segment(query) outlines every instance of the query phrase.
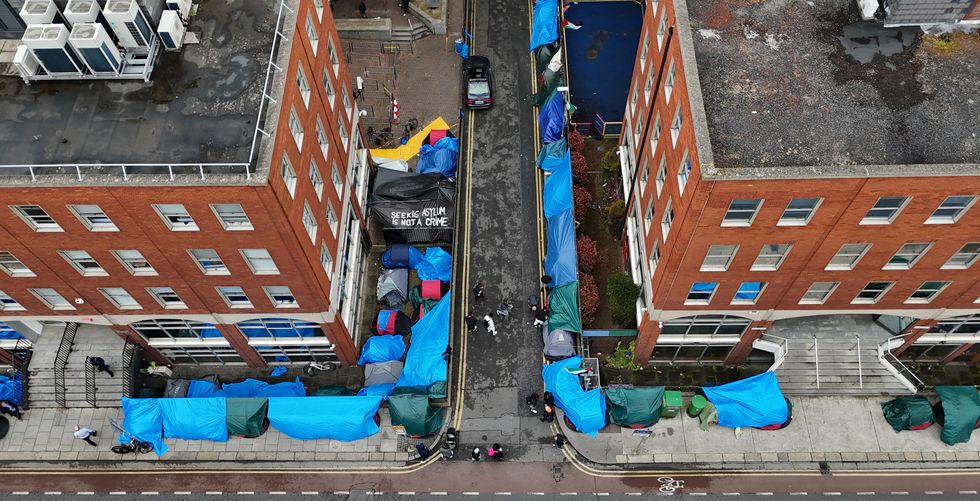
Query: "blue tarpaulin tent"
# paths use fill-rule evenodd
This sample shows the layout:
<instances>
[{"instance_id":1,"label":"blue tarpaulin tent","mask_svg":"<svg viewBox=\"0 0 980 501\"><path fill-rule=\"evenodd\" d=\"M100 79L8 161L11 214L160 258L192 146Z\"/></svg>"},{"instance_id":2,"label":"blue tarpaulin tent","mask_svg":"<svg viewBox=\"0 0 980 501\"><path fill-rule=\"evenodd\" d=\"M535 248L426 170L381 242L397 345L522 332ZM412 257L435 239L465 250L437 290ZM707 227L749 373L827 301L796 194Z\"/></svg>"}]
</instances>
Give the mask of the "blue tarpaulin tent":
<instances>
[{"instance_id":1,"label":"blue tarpaulin tent","mask_svg":"<svg viewBox=\"0 0 980 501\"><path fill-rule=\"evenodd\" d=\"M23 404L22 391L22 384L21 375L18 373L14 373L12 377L0 376L0 400L11 402L19 406Z\"/></svg>"},{"instance_id":2,"label":"blue tarpaulin tent","mask_svg":"<svg viewBox=\"0 0 980 501\"><path fill-rule=\"evenodd\" d=\"M718 425L728 427L760 427L785 423L789 416L789 410L774 373L768 371L752 377L717 386L703 388L705 395L716 408L718 415Z\"/></svg>"},{"instance_id":3,"label":"blue tarpaulin tent","mask_svg":"<svg viewBox=\"0 0 980 501\"><path fill-rule=\"evenodd\" d=\"M449 319L452 302L451 293L447 293L426 315L413 326L411 342L406 358L404 367L396 386L401 387L415 387L428 391L431 397L439 392L433 386L441 386L443 392L447 378L447 363L444 355L448 346L449 336Z\"/></svg>"},{"instance_id":4,"label":"blue tarpaulin tent","mask_svg":"<svg viewBox=\"0 0 980 501\"><path fill-rule=\"evenodd\" d=\"M217 386L212 381L204 380L189 380L187 391L185 397L190 398L203 398L212 397L218 390Z\"/></svg>"},{"instance_id":5,"label":"blue tarpaulin tent","mask_svg":"<svg viewBox=\"0 0 980 501\"><path fill-rule=\"evenodd\" d=\"M570 165L571 159L570 152L567 148L563 148L564 153L557 156L545 155L540 158L539 167L546 172L551 172L565 165ZM563 141L552 143L549 146L561 143L564 144L564 139Z\"/></svg>"},{"instance_id":6,"label":"blue tarpaulin tent","mask_svg":"<svg viewBox=\"0 0 980 501\"><path fill-rule=\"evenodd\" d=\"M251 379L238 383L224 384L221 389L212 394L216 397L234 397L238 398L257 397L287 397L306 396L305 388L297 376L294 382L284 382L271 385L262 381Z\"/></svg>"},{"instance_id":7,"label":"blue tarpaulin tent","mask_svg":"<svg viewBox=\"0 0 980 501\"><path fill-rule=\"evenodd\" d=\"M530 42L530 50L533 51L539 46L552 43L558 39L558 0L538 0L534 5L532 26Z\"/></svg>"},{"instance_id":8,"label":"blue tarpaulin tent","mask_svg":"<svg viewBox=\"0 0 980 501\"><path fill-rule=\"evenodd\" d=\"M423 174L433 172L437 172L448 178L454 177L456 172L459 147L459 142L458 138L452 137L444 137L432 145L423 145L420 150L419 157L416 168L416 173Z\"/></svg>"},{"instance_id":9,"label":"blue tarpaulin tent","mask_svg":"<svg viewBox=\"0 0 980 501\"><path fill-rule=\"evenodd\" d=\"M542 368L542 374L546 390L554 395L556 405L563 410L565 414L576 428L581 432L593 437L606 425L606 401L601 389L596 389L585 391L582 387L578 376L569 372L567 368L580 368L582 364L582 356L576 356L546 365Z\"/></svg>"},{"instance_id":10,"label":"blue tarpaulin tent","mask_svg":"<svg viewBox=\"0 0 980 501\"><path fill-rule=\"evenodd\" d=\"M17 331L10 327L6 324L0 321L0 339L20 339L24 337Z\"/></svg>"},{"instance_id":11,"label":"blue tarpaulin tent","mask_svg":"<svg viewBox=\"0 0 980 501\"><path fill-rule=\"evenodd\" d=\"M562 93L555 90L541 108L538 119L542 143L546 145L564 137L565 129L565 106L564 97Z\"/></svg>"},{"instance_id":12,"label":"blue tarpaulin tent","mask_svg":"<svg viewBox=\"0 0 980 501\"><path fill-rule=\"evenodd\" d=\"M384 383L380 384L370 385L362 388L358 391L357 396L379 396L385 399L394 392L395 384L392 383Z\"/></svg>"},{"instance_id":13,"label":"blue tarpaulin tent","mask_svg":"<svg viewBox=\"0 0 980 501\"><path fill-rule=\"evenodd\" d=\"M177 438L189 440L209 440L223 442L228 441L228 435L226 423L227 417L227 410L225 398L163 398L158 401L163 420L163 432L165 438Z\"/></svg>"},{"instance_id":14,"label":"blue tarpaulin tent","mask_svg":"<svg viewBox=\"0 0 980 501\"><path fill-rule=\"evenodd\" d=\"M543 170L548 171L552 170L560 161L562 157L569 157L570 164L570 151L567 146L567 141L564 137L541 148L536 161L536 165ZM550 162L548 166L545 165L546 162Z\"/></svg>"},{"instance_id":15,"label":"blue tarpaulin tent","mask_svg":"<svg viewBox=\"0 0 980 501\"><path fill-rule=\"evenodd\" d=\"M577 280L577 254L574 219L574 209L568 209L548 219L547 230L547 246L545 264L545 273L552 277L552 281L548 286L555 288Z\"/></svg>"},{"instance_id":16,"label":"blue tarpaulin tent","mask_svg":"<svg viewBox=\"0 0 980 501\"><path fill-rule=\"evenodd\" d=\"M553 171L545 180L543 190L543 196L544 214L546 218L550 218L562 212L573 209L572 190L572 178L570 164L566 163Z\"/></svg>"},{"instance_id":17,"label":"blue tarpaulin tent","mask_svg":"<svg viewBox=\"0 0 980 501\"><path fill-rule=\"evenodd\" d=\"M426 249L424 256L416 267L417 274L420 280L439 280L443 282L450 282L452 279L452 256L440 247L431 247Z\"/></svg>"},{"instance_id":18,"label":"blue tarpaulin tent","mask_svg":"<svg viewBox=\"0 0 980 501\"><path fill-rule=\"evenodd\" d=\"M362 348L360 356L358 360L358 365L364 365L370 363L382 363L400 359L404 354L406 349L403 336L397 335L379 335L368 338Z\"/></svg>"},{"instance_id":19,"label":"blue tarpaulin tent","mask_svg":"<svg viewBox=\"0 0 980 501\"><path fill-rule=\"evenodd\" d=\"M333 439L343 441L352 441L371 436L379 431L375 419L382 397L334 396L333 397L269 398L268 416L270 425L291 438L304 440L321 439Z\"/></svg>"},{"instance_id":20,"label":"blue tarpaulin tent","mask_svg":"<svg viewBox=\"0 0 980 501\"><path fill-rule=\"evenodd\" d=\"M415 268L422 258L422 254L418 249L413 246L405 244L396 244L389 247L382 255L381 260L382 266L389 269L396 268Z\"/></svg>"},{"instance_id":21,"label":"blue tarpaulin tent","mask_svg":"<svg viewBox=\"0 0 980 501\"><path fill-rule=\"evenodd\" d=\"M124 397L121 400L124 417L122 426L128 434L121 434L119 438L119 443L129 443L128 435L133 436L141 440L152 444L155 452L158 456L162 456L169 450L163 441L163 419L158 399L136 399Z\"/></svg>"}]
</instances>

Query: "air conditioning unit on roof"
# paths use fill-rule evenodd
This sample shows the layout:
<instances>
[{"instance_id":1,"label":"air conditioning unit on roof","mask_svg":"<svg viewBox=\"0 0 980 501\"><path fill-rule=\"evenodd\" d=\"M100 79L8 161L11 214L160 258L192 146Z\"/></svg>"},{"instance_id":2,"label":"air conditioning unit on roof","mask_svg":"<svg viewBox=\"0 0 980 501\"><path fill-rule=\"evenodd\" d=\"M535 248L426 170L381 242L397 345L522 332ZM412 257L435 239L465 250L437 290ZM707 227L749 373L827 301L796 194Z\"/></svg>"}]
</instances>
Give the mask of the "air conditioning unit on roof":
<instances>
[{"instance_id":1,"label":"air conditioning unit on roof","mask_svg":"<svg viewBox=\"0 0 980 501\"><path fill-rule=\"evenodd\" d=\"M117 36L120 46L127 48L133 48L148 47L152 42L153 33L147 20L136 0L109 0L103 12L112 30Z\"/></svg>"},{"instance_id":2,"label":"air conditioning unit on roof","mask_svg":"<svg viewBox=\"0 0 980 501\"><path fill-rule=\"evenodd\" d=\"M121 69L123 58L103 26L97 23L78 23L74 27L69 38L70 43L81 56L89 70L94 74L118 75Z\"/></svg>"},{"instance_id":3,"label":"air conditioning unit on roof","mask_svg":"<svg viewBox=\"0 0 980 501\"><path fill-rule=\"evenodd\" d=\"M82 75L86 67L79 56L70 45L68 41L70 30L64 24L42 24L40 25L28 25L21 41L23 45L30 49L34 56L49 75Z\"/></svg>"},{"instance_id":4,"label":"air conditioning unit on roof","mask_svg":"<svg viewBox=\"0 0 980 501\"><path fill-rule=\"evenodd\" d=\"M181 49L185 33L185 28L178 13L172 10L167 10L162 13L161 20L157 29L157 33L162 41L165 48L169 51L176 51Z\"/></svg>"},{"instance_id":5,"label":"air conditioning unit on roof","mask_svg":"<svg viewBox=\"0 0 980 501\"><path fill-rule=\"evenodd\" d=\"M53 0L26 0L20 12L20 16L26 24L50 24L54 23L63 24L67 24L66 20L61 13Z\"/></svg>"},{"instance_id":6,"label":"air conditioning unit on roof","mask_svg":"<svg viewBox=\"0 0 980 501\"><path fill-rule=\"evenodd\" d=\"M65 18L73 25L77 23L92 23L99 22L112 35L112 30L108 22L103 15L101 8L97 0L69 0L65 8L64 13Z\"/></svg>"},{"instance_id":7,"label":"air conditioning unit on roof","mask_svg":"<svg viewBox=\"0 0 980 501\"><path fill-rule=\"evenodd\" d=\"M189 19L191 9L193 5L192 0L166 0L165 6L167 10L176 11L180 16L181 20L185 21Z\"/></svg>"}]
</instances>

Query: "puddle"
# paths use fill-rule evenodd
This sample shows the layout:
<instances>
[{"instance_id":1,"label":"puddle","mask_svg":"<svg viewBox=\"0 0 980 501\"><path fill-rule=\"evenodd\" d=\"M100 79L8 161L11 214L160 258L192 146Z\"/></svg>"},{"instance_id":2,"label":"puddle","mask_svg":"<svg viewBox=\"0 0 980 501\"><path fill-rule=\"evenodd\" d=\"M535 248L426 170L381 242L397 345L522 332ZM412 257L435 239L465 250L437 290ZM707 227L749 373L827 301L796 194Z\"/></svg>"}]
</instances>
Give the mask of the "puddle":
<instances>
[{"instance_id":1,"label":"puddle","mask_svg":"<svg viewBox=\"0 0 980 501\"><path fill-rule=\"evenodd\" d=\"M841 35L837 37L843 48L845 53L859 63L870 64L877 55L888 57L903 53L907 49L913 46L917 40L920 30L916 28L884 28L881 24L866 22L858 22L843 27Z\"/></svg>"}]
</instances>

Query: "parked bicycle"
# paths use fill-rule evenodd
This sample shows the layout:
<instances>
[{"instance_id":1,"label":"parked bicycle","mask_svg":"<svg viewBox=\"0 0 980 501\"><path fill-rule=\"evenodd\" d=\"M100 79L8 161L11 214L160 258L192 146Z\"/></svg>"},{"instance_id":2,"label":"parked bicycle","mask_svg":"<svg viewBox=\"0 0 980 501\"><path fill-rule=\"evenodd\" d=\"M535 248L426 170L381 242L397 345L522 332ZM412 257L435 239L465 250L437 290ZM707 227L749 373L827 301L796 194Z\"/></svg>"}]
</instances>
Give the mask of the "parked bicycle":
<instances>
[{"instance_id":1,"label":"parked bicycle","mask_svg":"<svg viewBox=\"0 0 980 501\"><path fill-rule=\"evenodd\" d=\"M310 361L303 369L303 373L308 376L314 376L322 372L331 372L339 368L339 364L332 362L326 362Z\"/></svg>"},{"instance_id":2,"label":"parked bicycle","mask_svg":"<svg viewBox=\"0 0 980 501\"><path fill-rule=\"evenodd\" d=\"M153 451L153 445L149 442L140 439L134 435L130 434L113 419L109 418L110 425L120 433L120 440L123 442L113 446L109 449L115 453L120 455L133 453L137 454L146 454Z\"/></svg>"}]
</instances>

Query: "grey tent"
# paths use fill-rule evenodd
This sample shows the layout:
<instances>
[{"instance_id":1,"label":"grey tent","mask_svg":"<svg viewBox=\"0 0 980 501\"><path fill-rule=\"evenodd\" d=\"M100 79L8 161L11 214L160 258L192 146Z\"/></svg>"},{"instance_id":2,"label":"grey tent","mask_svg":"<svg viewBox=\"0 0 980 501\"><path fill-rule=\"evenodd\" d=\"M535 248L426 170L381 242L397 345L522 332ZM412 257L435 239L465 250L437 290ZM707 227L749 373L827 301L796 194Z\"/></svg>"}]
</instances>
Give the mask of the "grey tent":
<instances>
[{"instance_id":1,"label":"grey tent","mask_svg":"<svg viewBox=\"0 0 980 501\"><path fill-rule=\"evenodd\" d=\"M392 308L397 308L404 304L408 297L408 290L409 270L404 268L398 268L394 269L382 269L379 275L377 289L377 294L378 302L386 305Z\"/></svg>"},{"instance_id":2,"label":"grey tent","mask_svg":"<svg viewBox=\"0 0 980 501\"><path fill-rule=\"evenodd\" d=\"M542 331L544 344L544 355L548 360L557 361L576 355L576 342L574 334L563 329L559 329L549 330L546 324Z\"/></svg>"},{"instance_id":3,"label":"grey tent","mask_svg":"<svg viewBox=\"0 0 980 501\"><path fill-rule=\"evenodd\" d=\"M365 379L364 383L364 387L379 384L394 384L398 379L401 374L403 367L403 362L397 360L388 362L366 364L364 370Z\"/></svg>"}]
</instances>

